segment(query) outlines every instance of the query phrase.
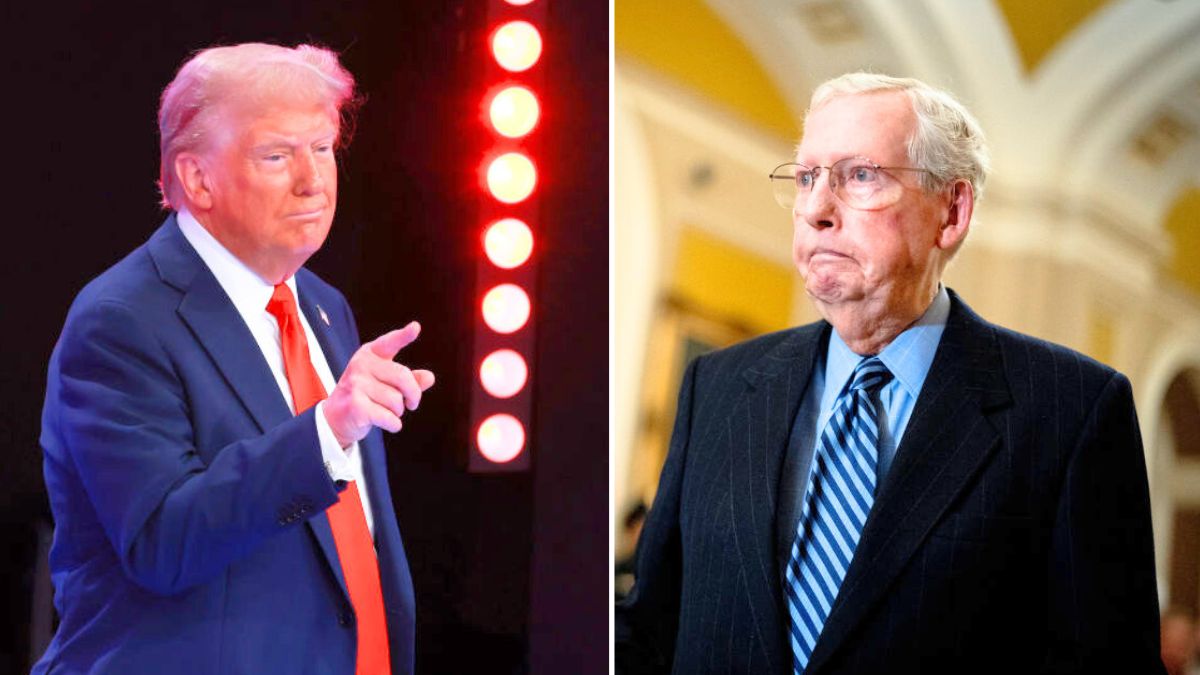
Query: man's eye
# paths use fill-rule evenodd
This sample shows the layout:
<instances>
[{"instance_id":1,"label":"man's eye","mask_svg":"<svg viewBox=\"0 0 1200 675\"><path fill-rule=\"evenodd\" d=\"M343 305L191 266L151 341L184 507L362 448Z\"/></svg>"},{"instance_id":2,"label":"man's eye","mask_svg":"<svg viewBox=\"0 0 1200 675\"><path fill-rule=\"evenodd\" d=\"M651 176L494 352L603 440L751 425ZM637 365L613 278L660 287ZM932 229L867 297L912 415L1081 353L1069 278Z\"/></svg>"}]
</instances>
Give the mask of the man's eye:
<instances>
[{"instance_id":1,"label":"man's eye","mask_svg":"<svg viewBox=\"0 0 1200 675\"><path fill-rule=\"evenodd\" d=\"M806 188L810 188L814 181L814 177L812 171L797 172L796 181L798 187Z\"/></svg>"},{"instance_id":2,"label":"man's eye","mask_svg":"<svg viewBox=\"0 0 1200 675\"><path fill-rule=\"evenodd\" d=\"M278 162L283 161L287 157L282 153L273 153L264 157L265 160L269 162Z\"/></svg>"},{"instance_id":3,"label":"man's eye","mask_svg":"<svg viewBox=\"0 0 1200 675\"><path fill-rule=\"evenodd\" d=\"M852 168L849 174L849 180L854 182L863 183L875 181L876 176L876 172L872 167L861 165Z\"/></svg>"},{"instance_id":4,"label":"man's eye","mask_svg":"<svg viewBox=\"0 0 1200 675\"><path fill-rule=\"evenodd\" d=\"M333 148L332 144L322 144L315 147L314 151L322 154L326 154L332 152Z\"/></svg>"}]
</instances>

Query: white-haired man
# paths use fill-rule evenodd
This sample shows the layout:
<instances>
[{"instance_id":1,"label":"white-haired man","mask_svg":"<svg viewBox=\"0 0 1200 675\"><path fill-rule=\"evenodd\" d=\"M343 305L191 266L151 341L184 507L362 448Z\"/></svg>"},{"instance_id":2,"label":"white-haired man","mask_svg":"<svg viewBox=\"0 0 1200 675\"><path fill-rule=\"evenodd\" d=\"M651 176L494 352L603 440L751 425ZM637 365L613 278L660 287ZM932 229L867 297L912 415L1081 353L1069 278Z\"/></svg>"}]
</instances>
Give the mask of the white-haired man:
<instances>
[{"instance_id":1,"label":"white-haired man","mask_svg":"<svg viewBox=\"0 0 1200 675\"><path fill-rule=\"evenodd\" d=\"M201 51L185 63L163 94L160 112L162 193L171 214L147 242L81 290L71 308L50 363L42 435L46 482L57 527L50 561L61 625L34 673L410 673L413 667L414 615L412 584L390 496L380 428L395 432L435 379L429 371L409 369L391 359L420 332L415 322L361 346L351 313L342 295L301 266L322 245L334 218L337 190L336 148L354 97L354 80L331 51L317 47L244 44Z\"/></svg>"},{"instance_id":2,"label":"white-haired man","mask_svg":"<svg viewBox=\"0 0 1200 675\"><path fill-rule=\"evenodd\" d=\"M941 283L942 271L966 237L987 170L987 150L977 121L951 96L915 80L856 73L828 81L813 96L795 162L775 168L777 198L793 212L795 262L824 321L755 339L696 359L684 375L672 442L656 498L641 537L635 587L616 615L618 673L1158 673L1157 599L1144 460L1129 383L1121 374L1078 353L986 323Z\"/></svg>"}]
</instances>

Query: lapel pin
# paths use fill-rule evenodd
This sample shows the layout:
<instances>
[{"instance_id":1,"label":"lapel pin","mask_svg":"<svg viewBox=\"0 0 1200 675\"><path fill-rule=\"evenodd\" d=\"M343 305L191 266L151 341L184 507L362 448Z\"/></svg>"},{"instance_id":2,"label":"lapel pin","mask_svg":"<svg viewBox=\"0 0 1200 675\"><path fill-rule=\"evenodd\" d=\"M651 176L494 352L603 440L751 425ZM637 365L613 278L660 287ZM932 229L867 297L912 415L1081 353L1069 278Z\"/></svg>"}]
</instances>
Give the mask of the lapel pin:
<instances>
[{"instance_id":1,"label":"lapel pin","mask_svg":"<svg viewBox=\"0 0 1200 675\"><path fill-rule=\"evenodd\" d=\"M324 309L320 305L316 305L316 309L317 309L321 319L326 326L330 326L330 321Z\"/></svg>"}]
</instances>

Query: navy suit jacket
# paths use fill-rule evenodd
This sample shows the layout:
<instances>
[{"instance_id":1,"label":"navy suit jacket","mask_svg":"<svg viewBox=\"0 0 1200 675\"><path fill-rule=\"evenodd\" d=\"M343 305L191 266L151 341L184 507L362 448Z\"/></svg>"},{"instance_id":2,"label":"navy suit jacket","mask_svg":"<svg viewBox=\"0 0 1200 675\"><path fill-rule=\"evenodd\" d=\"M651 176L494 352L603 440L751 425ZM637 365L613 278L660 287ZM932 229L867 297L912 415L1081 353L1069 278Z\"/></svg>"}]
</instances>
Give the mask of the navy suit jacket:
<instances>
[{"instance_id":1,"label":"navy suit jacket","mask_svg":"<svg viewBox=\"0 0 1200 675\"><path fill-rule=\"evenodd\" d=\"M952 307L945 331L892 467L880 485L854 557L805 673L1160 673L1156 585L1145 465L1130 387L1125 376L1076 352L986 323L951 292ZM805 478L789 474L788 436L831 327L821 322L758 338L696 359L684 376L672 441L654 504L640 539L635 588L616 613L617 673L792 673L782 570L795 529Z\"/></svg>"},{"instance_id":2,"label":"navy suit jacket","mask_svg":"<svg viewBox=\"0 0 1200 675\"><path fill-rule=\"evenodd\" d=\"M56 526L50 561L60 626L34 673L354 673L356 636L353 615L325 509L337 501L337 487L325 471L312 410L293 416L247 326L212 274L184 238L172 214L145 244L91 282L75 299L50 362L42 435L45 477ZM413 672L414 610L412 583L390 495L382 436L374 429L360 444L375 523L375 534L394 675ZM336 378L360 342L345 297L303 268L296 274L299 302Z\"/></svg>"}]
</instances>

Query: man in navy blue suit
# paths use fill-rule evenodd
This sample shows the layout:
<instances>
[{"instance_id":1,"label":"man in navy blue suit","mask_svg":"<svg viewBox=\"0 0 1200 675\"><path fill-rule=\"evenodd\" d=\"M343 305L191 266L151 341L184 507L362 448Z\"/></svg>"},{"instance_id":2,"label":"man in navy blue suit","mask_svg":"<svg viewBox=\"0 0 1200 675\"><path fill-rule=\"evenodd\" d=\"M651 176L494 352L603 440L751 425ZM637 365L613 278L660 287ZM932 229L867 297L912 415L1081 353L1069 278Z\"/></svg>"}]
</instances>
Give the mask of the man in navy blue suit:
<instances>
[{"instance_id":1,"label":"man in navy blue suit","mask_svg":"<svg viewBox=\"0 0 1200 675\"><path fill-rule=\"evenodd\" d=\"M979 124L955 98L916 80L855 72L824 83L814 92L796 158L771 172L779 203L792 212L793 259L824 321L764 336L697 358L684 375L670 451L639 543L635 587L616 613L617 673L845 673L1161 673L1154 561L1144 457L1129 382L1122 374L1079 353L987 323L941 282L943 270L965 240L986 176L989 156Z\"/></svg>"},{"instance_id":2,"label":"man in navy blue suit","mask_svg":"<svg viewBox=\"0 0 1200 675\"><path fill-rule=\"evenodd\" d=\"M337 190L336 150L355 98L354 81L333 52L318 47L247 44L203 50L185 63L163 94L160 115L162 192L170 216L145 244L88 284L73 303L50 363L43 425L44 471L56 525L50 563L61 625L34 673L412 673L414 608L411 579L390 495L381 429L396 433L434 380L432 372L404 367L392 358L420 332L415 322L362 345L344 296L301 266L323 243L334 218Z\"/></svg>"}]
</instances>

